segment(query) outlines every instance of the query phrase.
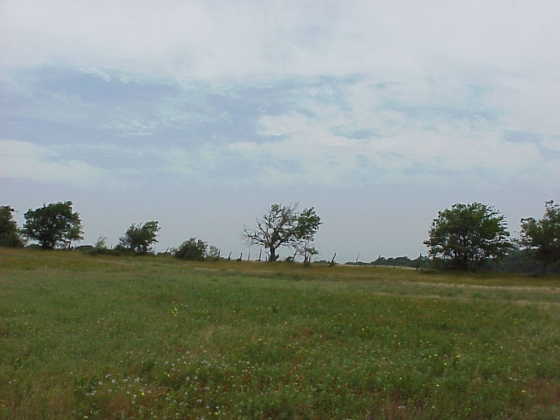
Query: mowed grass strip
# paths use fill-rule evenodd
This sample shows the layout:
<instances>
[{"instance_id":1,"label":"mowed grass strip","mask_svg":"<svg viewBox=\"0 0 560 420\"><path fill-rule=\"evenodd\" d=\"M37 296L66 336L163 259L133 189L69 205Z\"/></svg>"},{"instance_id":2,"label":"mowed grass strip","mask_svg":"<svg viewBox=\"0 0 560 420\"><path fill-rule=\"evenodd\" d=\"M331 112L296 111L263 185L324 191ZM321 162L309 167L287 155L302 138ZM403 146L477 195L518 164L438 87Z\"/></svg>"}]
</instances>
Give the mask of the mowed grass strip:
<instances>
[{"instance_id":1,"label":"mowed grass strip","mask_svg":"<svg viewBox=\"0 0 560 420\"><path fill-rule=\"evenodd\" d=\"M295 266L256 264L187 264L164 258L141 258L89 257L74 253L56 252L0 251L0 417L8 419L66 418L351 418L355 419L490 418L558 418L560 387L560 332L556 305L541 306L540 302L554 303L556 280L550 278L542 289L476 289L407 282L400 277L420 274L405 270L372 270L373 278L352 278L345 267L331 268L326 281L319 274L328 268L305 270Z\"/></svg>"}]
</instances>

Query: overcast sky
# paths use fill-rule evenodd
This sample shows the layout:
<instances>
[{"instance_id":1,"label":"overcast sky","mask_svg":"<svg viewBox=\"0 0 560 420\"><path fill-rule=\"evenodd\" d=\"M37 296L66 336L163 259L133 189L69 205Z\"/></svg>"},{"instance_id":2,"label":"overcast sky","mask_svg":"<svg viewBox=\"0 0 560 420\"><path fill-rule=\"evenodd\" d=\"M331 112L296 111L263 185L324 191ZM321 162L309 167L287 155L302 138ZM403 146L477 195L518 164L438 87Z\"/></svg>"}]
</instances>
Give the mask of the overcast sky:
<instances>
[{"instance_id":1,"label":"overcast sky","mask_svg":"<svg viewBox=\"0 0 560 420\"><path fill-rule=\"evenodd\" d=\"M16 207L21 222L25 211L49 202L72 200L85 225L85 245L105 235L113 245L130 224L155 219L162 225L159 249L171 247L194 235L234 254L247 247L240 234L274 202L315 206L324 223L316 239L322 257L329 258L335 250L342 261L357 257L368 262L378 256L418 255L436 212L457 202L477 201L493 205L507 216L511 233L518 232L520 217L542 216L546 199L560 199L560 5L557 1L351 1L69 1L0 0L0 203Z\"/></svg>"}]
</instances>

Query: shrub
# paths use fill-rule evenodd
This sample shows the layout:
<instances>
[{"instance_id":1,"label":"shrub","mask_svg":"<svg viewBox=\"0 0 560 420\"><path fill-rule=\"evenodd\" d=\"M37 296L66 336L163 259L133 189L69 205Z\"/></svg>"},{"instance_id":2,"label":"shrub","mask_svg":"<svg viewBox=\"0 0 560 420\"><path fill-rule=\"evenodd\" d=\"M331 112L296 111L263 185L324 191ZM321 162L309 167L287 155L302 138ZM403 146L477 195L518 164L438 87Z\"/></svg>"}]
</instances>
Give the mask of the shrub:
<instances>
[{"instance_id":1,"label":"shrub","mask_svg":"<svg viewBox=\"0 0 560 420\"><path fill-rule=\"evenodd\" d=\"M195 238L190 238L190 239L182 243L179 248L175 252L175 257L182 259L189 260L204 260L206 257L207 248L207 244L203 241Z\"/></svg>"}]
</instances>

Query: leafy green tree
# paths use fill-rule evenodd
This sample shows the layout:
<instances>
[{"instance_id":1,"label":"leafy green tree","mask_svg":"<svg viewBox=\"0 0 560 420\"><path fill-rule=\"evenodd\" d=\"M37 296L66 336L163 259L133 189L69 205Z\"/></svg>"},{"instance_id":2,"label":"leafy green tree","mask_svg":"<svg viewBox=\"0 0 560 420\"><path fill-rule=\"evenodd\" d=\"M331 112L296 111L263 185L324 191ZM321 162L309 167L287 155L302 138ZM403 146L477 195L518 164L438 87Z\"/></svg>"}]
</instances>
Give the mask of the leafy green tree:
<instances>
[{"instance_id":1,"label":"leafy green tree","mask_svg":"<svg viewBox=\"0 0 560 420\"><path fill-rule=\"evenodd\" d=\"M207 244L203 241L195 238L190 238L190 239L182 243L179 248L175 252L175 256L182 259L189 260L204 260L206 257L207 248Z\"/></svg>"},{"instance_id":2,"label":"leafy green tree","mask_svg":"<svg viewBox=\"0 0 560 420\"><path fill-rule=\"evenodd\" d=\"M297 212L296 206L285 206L278 204L272 204L269 210L257 223L256 229L252 230L244 229L244 236L251 244L263 246L269 253L268 262L275 262L278 258L277 251L279 247L288 246L296 249L306 243L312 241L321 223L320 218L313 207Z\"/></svg>"},{"instance_id":3,"label":"leafy green tree","mask_svg":"<svg viewBox=\"0 0 560 420\"><path fill-rule=\"evenodd\" d=\"M52 249L58 246L69 247L72 241L82 239L82 226L80 217L78 213L73 211L71 201L66 201L44 205L40 208L33 210L28 210L24 216L26 220L22 230L23 234L30 239L37 240L43 249Z\"/></svg>"},{"instance_id":4,"label":"leafy green tree","mask_svg":"<svg viewBox=\"0 0 560 420\"><path fill-rule=\"evenodd\" d=\"M526 248L533 251L536 258L543 263L545 271L548 266L560 260L560 206L552 201L545 202L545 212L542 219L527 218L521 219L521 233L520 244Z\"/></svg>"},{"instance_id":5,"label":"leafy green tree","mask_svg":"<svg viewBox=\"0 0 560 420\"><path fill-rule=\"evenodd\" d=\"M149 221L143 224L132 224L127 230L124 236L120 238L119 248L127 249L137 254L146 254L151 251L152 244L159 242L156 240L157 234L160 229L158 221Z\"/></svg>"},{"instance_id":6,"label":"leafy green tree","mask_svg":"<svg viewBox=\"0 0 560 420\"><path fill-rule=\"evenodd\" d=\"M462 269L476 269L486 262L502 258L512 247L504 218L501 214L491 207L480 203L455 204L450 208L439 212L431 227L428 240L423 243L428 246L430 255L434 259L442 261L447 267Z\"/></svg>"},{"instance_id":7,"label":"leafy green tree","mask_svg":"<svg viewBox=\"0 0 560 420\"><path fill-rule=\"evenodd\" d=\"M0 247L23 247L24 244L21 238L18 230L16 221L13 219L13 215L14 209L8 206L0 206Z\"/></svg>"}]
</instances>

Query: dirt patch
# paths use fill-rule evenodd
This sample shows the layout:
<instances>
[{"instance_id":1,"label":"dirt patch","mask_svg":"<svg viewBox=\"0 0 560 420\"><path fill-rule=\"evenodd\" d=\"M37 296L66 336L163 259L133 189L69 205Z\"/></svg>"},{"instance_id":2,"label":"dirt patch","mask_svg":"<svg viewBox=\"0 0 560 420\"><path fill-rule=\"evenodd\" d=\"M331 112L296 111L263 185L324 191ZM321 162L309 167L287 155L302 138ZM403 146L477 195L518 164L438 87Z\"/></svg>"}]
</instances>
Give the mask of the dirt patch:
<instances>
[{"instance_id":1,"label":"dirt patch","mask_svg":"<svg viewBox=\"0 0 560 420\"><path fill-rule=\"evenodd\" d=\"M476 301L480 301L480 299L468 297L460 297L444 296L433 294L418 295L393 293L389 292L368 292L369 295L395 297L406 299L415 299L451 301L467 302L471 303ZM486 300L496 303L507 303L515 305L537 305L543 307L552 307L556 308L560 307L560 302L550 302L535 300L517 299L519 300L505 299L493 298Z\"/></svg>"},{"instance_id":2,"label":"dirt patch","mask_svg":"<svg viewBox=\"0 0 560 420\"><path fill-rule=\"evenodd\" d=\"M523 292L532 291L541 292L546 291L551 293L560 294L560 288L556 287L542 286L492 286L482 285L460 284L439 283L429 282L414 282L414 284L430 287L457 288L471 289L486 290L499 290L518 291ZM398 284L410 284L410 282L402 282L402 281Z\"/></svg>"}]
</instances>

